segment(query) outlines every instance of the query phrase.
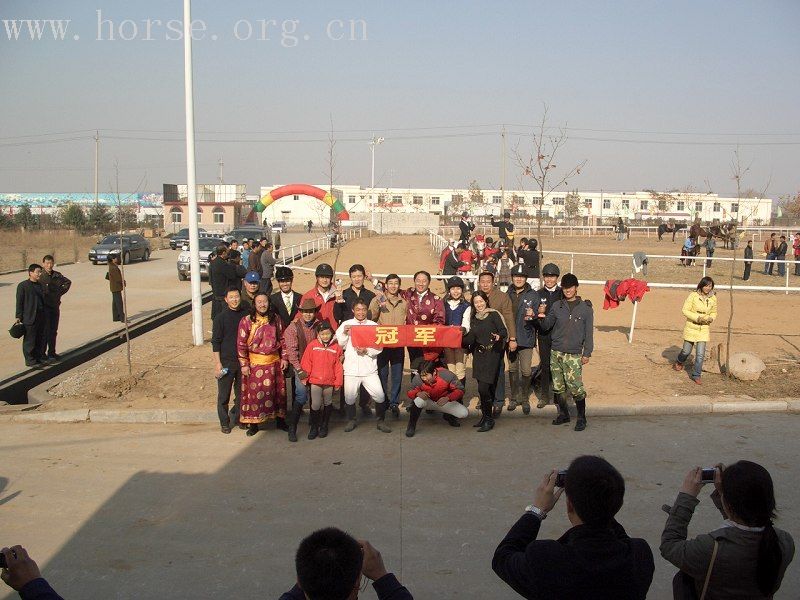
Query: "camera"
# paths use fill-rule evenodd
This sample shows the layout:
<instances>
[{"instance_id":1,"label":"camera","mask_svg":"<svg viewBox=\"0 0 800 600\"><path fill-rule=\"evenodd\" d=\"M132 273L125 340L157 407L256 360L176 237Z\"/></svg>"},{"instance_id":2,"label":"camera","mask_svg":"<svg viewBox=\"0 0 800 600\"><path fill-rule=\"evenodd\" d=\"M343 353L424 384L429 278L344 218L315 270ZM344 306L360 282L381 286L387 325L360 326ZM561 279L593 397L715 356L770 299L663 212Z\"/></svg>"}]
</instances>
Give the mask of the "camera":
<instances>
[{"instance_id":1,"label":"camera","mask_svg":"<svg viewBox=\"0 0 800 600\"><path fill-rule=\"evenodd\" d=\"M555 484L556 487L564 488L565 486L567 472L566 468L558 471Z\"/></svg>"},{"instance_id":2,"label":"camera","mask_svg":"<svg viewBox=\"0 0 800 600\"><path fill-rule=\"evenodd\" d=\"M701 473L701 483L714 483L715 475L717 470L714 466L710 468L702 468Z\"/></svg>"}]
</instances>

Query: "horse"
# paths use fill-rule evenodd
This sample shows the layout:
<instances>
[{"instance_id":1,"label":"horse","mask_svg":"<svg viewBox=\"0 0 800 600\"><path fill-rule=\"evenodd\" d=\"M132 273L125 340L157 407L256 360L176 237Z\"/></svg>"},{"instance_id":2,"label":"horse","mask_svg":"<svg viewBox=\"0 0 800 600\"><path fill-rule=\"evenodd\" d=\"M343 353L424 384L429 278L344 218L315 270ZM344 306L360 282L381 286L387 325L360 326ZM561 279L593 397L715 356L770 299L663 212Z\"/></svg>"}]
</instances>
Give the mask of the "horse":
<instances>
[{"instance_id":1,"label":"horse","mask_svg":"<svg viewBox=\"0 0 800 600\"><path fill-rule=\"evenodd\" d=\"M736 223L724 223L720 225L711 225L707 229L698 224L693 225L689 235L697 241L701 237L707 237L711 236L722 240L725 248L734 247L736 242L736 235L737 227ZM696 226L697 235L693 235Z\"/></svg>"},{"instance_id":2,"label":"horse","mask_svg":"<svg viewBox=\"0 0 800 600\"><path fill-rule=\"evenodd\" d=\"M672 240L674 243L676 233L685 229L686 229L686 224L665 223L661 223L658 227L658 241L662 241L662 237L664 233L672 233Z\"/></svg>"}]
</instances>

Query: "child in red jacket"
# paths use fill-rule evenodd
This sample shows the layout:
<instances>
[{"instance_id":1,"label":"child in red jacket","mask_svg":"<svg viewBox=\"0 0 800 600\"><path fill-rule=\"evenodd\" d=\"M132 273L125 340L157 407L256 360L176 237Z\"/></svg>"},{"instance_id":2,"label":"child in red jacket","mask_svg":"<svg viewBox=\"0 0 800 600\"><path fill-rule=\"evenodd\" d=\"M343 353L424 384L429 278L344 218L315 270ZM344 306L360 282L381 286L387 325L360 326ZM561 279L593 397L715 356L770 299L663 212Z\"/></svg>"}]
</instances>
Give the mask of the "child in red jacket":
<instances>
[{"instance_id":1,"label":"child in red jacket","mask_svg":"<svg viewBox=\"0 0 800 600\"><path fill-rule=\"evenodd\" d=\"M330 417L332 409L332 402L333 392L339 390L343 384L343 353L341 348L334 338L332 327L328 321L323 321L317 325L317 338L309 343L304 352L301 361L301 371L298 376L304 385L310 385L311 407L309 420L310 424L308 439L312 440L318 437L323 438L327 436Z\"/></svg>"},{"instance_id":2,"label":"child in red jacket","mask_svg":"<svg viewBox=\"0 0 800 600\"><path fill-rule=\"evenodd\" d=\"M418 374L413 377L412 384L413 388L408 391L408 396L413 402L410 408L410 418L406 433L406 437L413 437L419 417L423 409L442 412L445 420L452 426L456 427L460 426L459 419L468 417L468 409L461 403L464 393L464 387L454 374L445 368L437 367L434 361L425 361L419 367Z\"/></svg>"}]
</instances>

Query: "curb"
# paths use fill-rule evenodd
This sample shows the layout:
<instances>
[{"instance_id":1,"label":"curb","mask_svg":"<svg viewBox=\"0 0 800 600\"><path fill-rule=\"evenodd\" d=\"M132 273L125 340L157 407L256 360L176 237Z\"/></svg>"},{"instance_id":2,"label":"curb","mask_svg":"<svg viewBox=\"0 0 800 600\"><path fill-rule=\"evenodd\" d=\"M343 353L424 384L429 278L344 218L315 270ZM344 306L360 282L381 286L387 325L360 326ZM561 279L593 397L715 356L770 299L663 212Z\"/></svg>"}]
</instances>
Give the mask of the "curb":
<instances>
[{"instance_id":1,"label":"curb","mask_svg":"<svg viewBox=\"0 0 800 600\"><path fill-rule=\"evenodd\" d=\"M32 411L16 415L8 415L5 420L22 423L81 423L86 422L101 423L136 424L181 424L186 425L215 424L219 421L216 412L212 410L192 409L75 409L69 410L46 412ZM768 400L713 401L710 397L703 397L706 401L695 404L645 405L603 405L587 408L587 417L657 416L674 415L771 413L779 412L800 413L800 399L791 399ZM553 404L541 409L533 408L530 415L524 415L521 410L503 414L500 420L530 418L552 419L557 412ZM470 409L470 417L480 415L476 409Z\"/></svg>"}]
</instances>

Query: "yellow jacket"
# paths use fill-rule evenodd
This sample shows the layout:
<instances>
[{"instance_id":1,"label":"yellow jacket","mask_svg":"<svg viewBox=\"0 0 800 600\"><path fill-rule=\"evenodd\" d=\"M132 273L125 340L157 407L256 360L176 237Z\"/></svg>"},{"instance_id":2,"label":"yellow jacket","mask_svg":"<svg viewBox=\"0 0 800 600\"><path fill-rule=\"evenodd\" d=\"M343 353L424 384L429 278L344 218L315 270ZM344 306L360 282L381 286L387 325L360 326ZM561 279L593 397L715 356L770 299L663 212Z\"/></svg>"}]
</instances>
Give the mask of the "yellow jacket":
<instances>
[{"instance_id":1,"label":"yellow jacket","mask_svg":"<svg viewBox=\"0 0 800 600\"><path fill-rule=\"evenodd\" d=\"M704 296L700 292L694 291L688 297L684 303L682 310L683 315L686 317L686 324L683 333L683 337L684 341L697 342L701 341L706 342L710 341L710 328L709 324L701 324L697 322L700 317L710 317L712 321L716 319L717 313L717 300L716 295Z\"/></svg>"}]
</instances>

